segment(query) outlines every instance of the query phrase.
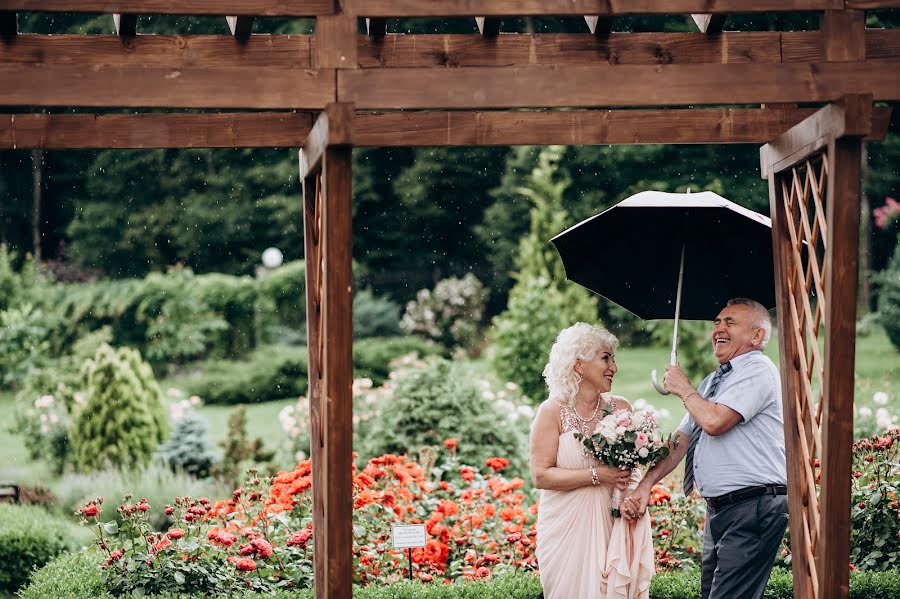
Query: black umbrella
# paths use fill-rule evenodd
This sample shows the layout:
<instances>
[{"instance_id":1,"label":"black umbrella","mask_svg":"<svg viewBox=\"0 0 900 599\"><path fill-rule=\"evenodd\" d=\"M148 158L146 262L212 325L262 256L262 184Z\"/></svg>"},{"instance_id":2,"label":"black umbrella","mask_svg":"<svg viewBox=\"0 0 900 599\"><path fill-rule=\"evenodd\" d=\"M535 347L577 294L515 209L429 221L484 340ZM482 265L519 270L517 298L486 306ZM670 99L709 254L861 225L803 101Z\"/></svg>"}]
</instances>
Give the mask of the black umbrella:
<instances>
[{"instance_id":1,"label":"black umbrella","mask_svg":"<svg viewBox=\"0 0 900 599\"><path fill-rule=\"evenodd\" d=\"M728 299L735 297L753 298L768 308L775 306L774 266L770 219L731 202L712 192L687 194L646 191L632 196L613 207L566 230L552 239L565 267L567 278L612 301L643 319L675 318L671 364L676 362L679 319L713 320ZM666 392L656 383L654 375L654 384L659 392Z\"/></svg>"}]
</instances>

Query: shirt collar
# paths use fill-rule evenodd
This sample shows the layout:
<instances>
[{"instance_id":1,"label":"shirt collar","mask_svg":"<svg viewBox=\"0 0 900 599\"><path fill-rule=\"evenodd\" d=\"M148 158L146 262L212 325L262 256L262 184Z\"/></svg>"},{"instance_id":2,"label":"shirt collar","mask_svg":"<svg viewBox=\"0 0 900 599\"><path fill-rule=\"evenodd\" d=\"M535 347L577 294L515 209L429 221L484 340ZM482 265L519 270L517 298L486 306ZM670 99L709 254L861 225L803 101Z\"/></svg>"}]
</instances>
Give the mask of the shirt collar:
<instances>
[{"instance_id":1,"label":"shirt collar","mask_svg":"<svg viewBox=\"0 0 900 599\"><path fill-rule=\"evenodd\" d=\"M752 350L752 351L745 353L731 359L730 362L733 369L739 368L743 364L750 359L763 354L760 350Z\"/></svg>"}]
</instances>

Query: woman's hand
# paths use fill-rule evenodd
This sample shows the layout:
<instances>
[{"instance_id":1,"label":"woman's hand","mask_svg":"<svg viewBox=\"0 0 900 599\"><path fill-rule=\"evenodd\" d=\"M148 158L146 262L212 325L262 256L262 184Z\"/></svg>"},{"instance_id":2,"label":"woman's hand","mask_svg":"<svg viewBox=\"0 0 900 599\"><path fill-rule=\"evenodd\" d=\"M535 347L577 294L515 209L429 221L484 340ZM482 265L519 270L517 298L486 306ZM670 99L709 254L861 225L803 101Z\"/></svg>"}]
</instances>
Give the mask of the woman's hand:
<instances>
[{"instance_id":1,"label":"woman's hand","mask_svg":"<svg viewBox=\"0 0 900 599\"><path fill-rule=\"evenodd\" d=\"M598 478L601 484L612 486L622 491L626 490L631 479L632 469L615 468L601 465L597 467Z\"/></svg>"}]
</instances>

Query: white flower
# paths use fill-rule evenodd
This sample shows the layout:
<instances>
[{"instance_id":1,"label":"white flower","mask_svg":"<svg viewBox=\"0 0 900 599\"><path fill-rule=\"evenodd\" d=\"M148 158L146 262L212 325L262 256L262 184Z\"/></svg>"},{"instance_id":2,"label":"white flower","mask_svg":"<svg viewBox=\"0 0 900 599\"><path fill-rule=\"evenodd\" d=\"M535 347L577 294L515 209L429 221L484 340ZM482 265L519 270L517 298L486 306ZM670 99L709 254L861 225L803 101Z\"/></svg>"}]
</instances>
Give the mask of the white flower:
<instances>
[{"instance_id":1,"label":"white flower","mask_svg":"<svg viewBox=\"0 0 900 599\"><path fill-rule=\"evenodd\" d=\"M167 395L170 397L179 397L182 395L182 391L174 387L169 387L167 391Z\"/></svg>"},{"instance_id":2,"label":"white flower","mask_svg":"<svg viewBox=\"0 0 900 599\"><path fill-rule=\"evenodd\" d=\"M624 426L617 426L615 430L615 432L619 435L623 435L627 430L628 429Z\"/></svg>"},{"instance_id":3,"label":"white flower","mask_svg":"<svg viewBox=\"0 0 900 599\"><path fill-rule=\"evenodd\" d=\"M641 398L640 398L635 401L634 406L633 406L635 410L639 410L643 409L648 405L645 399Z\"/></svg>"},{"instance_id":4,"label":"white flower","mask_svg":"<svg viewBox=\"0 0 900 599\"><path fill-rule=\"evenodd\" d=\"M54 413L50 413L49 416L49 421L54 424L58 423L59 419L58 415Z\"/></svg>"},{"instance_id":5,"label":"white flower","mask_svg":"<svg viewBox=\"0 0 900 599\"><path fill-rule=\"evenodd\" d=\"M512 382L508 382L504 385L506 389L512 392L519 390L519 386L516 383Z\"/></svg>"},{"instance_id":6,"label":"white flower","mask_svg":"<svg viewBox=\"0 0 900 599\"><path fill-rule=\"evenodd\" d=\"M870 417L872 414L872 409L866 406L863 406L858 409L858 415L861 417Z\"/></svg>"},{"instance_id":7,"label":"white flower","mask_svg":"<svg viewBox=\"0 0 900 599\"><path fill-rule=\"evenodd\" d=\"M889 397L887 393L882 391L878 391L873 396L873 402L879 405L885 405L888 403Z\"/></svg>"},{"instance_id":8,"label":"white flower","mask_svg":"<svg viewBox=\"0 0 900 599\"><path fill-rule=\"evenodd\" d=\"M81 393L75 393L73 397L74 400L76 404L83 404L85 401L85 396Z\"/></svg>"},{"instance_id":9,"label":"white flower","mask_svg":"<svg viewBox=\"0 0 900 599\"><path fill-rule=\"evenodd\" d=\"M202 401L200 397L196 395L192 395L189 399L190 404L195 407L201 405Z\"/></svg>"},{"instance_id":10,"label":"white flower","mask_svg":"<svg viewBox=\"0 0 900 599\"><path fill-rule=\"evenodd\" d=\"M534 411L532 407L526 404L518 406L517 411L519 415L529 419L533 418L534 414Z\"/></svg>"},{"instance_id":11,"label":"white flower","mask_svg":"<svg viewBox=\"0 0 900 599\"><path fill-rule=\"evenodd\" d=\"M601 426L599 430L600 433L608 442L613 443L617 442L618 436L615 430L605 426Z\"/></svg>"},{"instance_id":12,"label":"white flower","mask_svg":"<svg viewBox=\"0 0 900 599\"><path fill-rule=\"evenodd\" d=\"M646 447L643 447L639 448L637 454L642 458L646 458L649 453L648 449Z\"/></svg>"},{"instance_id":13,"label":"white flower","mask_svg":"<svg viewBox=\"0 0 900 599\"><path fill-rule=\"evenodd\" d=\"M494 393L490 391L483 391L482 394L482 398L487 400L491 400L494 399Z\"/></svg>"},{"instance_id":14,"label":"white flower","mask_svg":"<svg viewBox=\"0 0 900 599\"><path fill-rule=\"evenodd\" d=\"M54 403L54 397L51 395L45 395L38 398L34 403L35 408L47 408L51 407Z\"/></svg>"}]
</instances>

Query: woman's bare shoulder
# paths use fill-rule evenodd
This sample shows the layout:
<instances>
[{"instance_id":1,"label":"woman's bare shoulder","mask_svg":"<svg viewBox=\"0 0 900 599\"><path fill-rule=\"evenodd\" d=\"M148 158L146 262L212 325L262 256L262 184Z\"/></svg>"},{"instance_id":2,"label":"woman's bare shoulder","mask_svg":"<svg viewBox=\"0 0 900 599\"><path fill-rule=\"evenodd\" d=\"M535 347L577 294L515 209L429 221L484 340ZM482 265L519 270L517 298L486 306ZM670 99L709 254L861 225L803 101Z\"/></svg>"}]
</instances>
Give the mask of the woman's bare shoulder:
<instances>
[{"instance_id":1,"label":"woman's bare shoulder","mask_svg":"<svg viewBox=\"0 0 900 599\"><path fill-rule=\"evenodd\" d=\"M621 409L623 408L629 411L633 410L631 403L623 396L614 395L610 393L605 395L605 396L610 403L614 403L617 409Z\"/></svg>"}]
</instances>

